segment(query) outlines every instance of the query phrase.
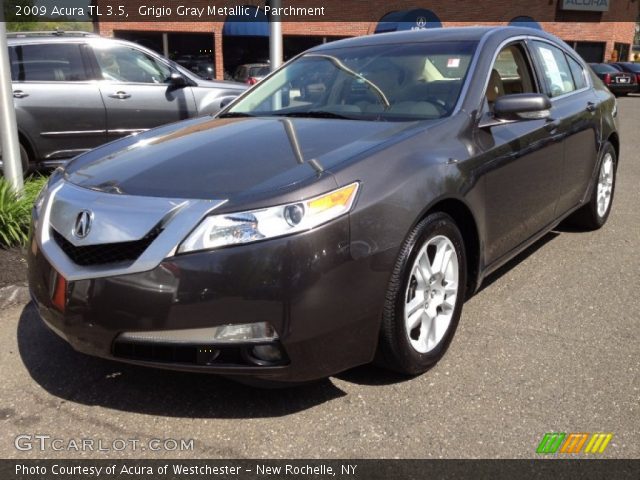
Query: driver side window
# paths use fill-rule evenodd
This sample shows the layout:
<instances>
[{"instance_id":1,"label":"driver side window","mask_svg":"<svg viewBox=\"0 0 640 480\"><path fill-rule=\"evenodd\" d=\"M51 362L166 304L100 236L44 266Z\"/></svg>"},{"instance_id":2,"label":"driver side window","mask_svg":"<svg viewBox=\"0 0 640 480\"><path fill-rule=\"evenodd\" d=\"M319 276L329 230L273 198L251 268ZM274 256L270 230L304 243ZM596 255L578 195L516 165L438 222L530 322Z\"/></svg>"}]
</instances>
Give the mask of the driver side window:
<instances>
[{"instance_id":1,"label":"driver side window","mask_svg":"<svg viewBox=\"0 0 640 480\"><path fill-rule=\"evenodd\" d=\"M161 84L166 83L171 74L170 69L152 57L143 52L127 46L116 46L107 48L94 48L95 56L102 74L103 79L117 82Z\"/></svg>"},{"instance_id":2,"label":"driver side window","mask_svg":"<svg viewBox=\"0 0 640 480\"><path fill-rule=\"evenodd\" d=\"M536 93L537 91L533 78L531 66L521 43L515 43L505 47L500 51L492 68L486 92L486 98L491 108L497 98L504 95L523 93Z\"/></svg>"}]
</instances>

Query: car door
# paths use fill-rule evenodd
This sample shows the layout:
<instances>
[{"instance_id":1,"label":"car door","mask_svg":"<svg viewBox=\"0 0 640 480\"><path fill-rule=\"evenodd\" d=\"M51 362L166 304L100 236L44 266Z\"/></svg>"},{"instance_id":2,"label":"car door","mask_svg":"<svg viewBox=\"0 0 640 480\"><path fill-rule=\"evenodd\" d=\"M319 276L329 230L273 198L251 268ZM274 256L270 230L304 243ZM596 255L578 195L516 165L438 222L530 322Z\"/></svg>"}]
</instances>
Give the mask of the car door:
<instances>
[{"instance_id":1,"label":"car door","mask_svg":"<svg viewBox=\"0 0 640 480\"><path fill-rule=\"evenodd\" d=\"M14 45L9 47L14 102L19 130L29 141L38 158L31 160L50 162L54 163L72 157L106 142L106 123L105 110L97 83L91 76L86 53L86 45L78 42L45 42Z\"/></svg>"},{"instance_id":2,"label":"car door","mask_svg":"<svg viewBox=\"0 0 640 480\"><path fill-rule=\"evenodd\" d=\"M106 108L107 126L107 134L109 138L115 138L195 116L197 112L193 93L189 85L175 86L170 80L173 71L170 66L158 57L129 45L116 42L98 42L93 45L96 66L102 79L98 84Z\"/></svg>"},{"instance_id":3,"label":"car door","mask_svg":"<svg viewBox=\"0 0 640 480\"><path fill-rule=\"evenodd\" d=\"M597 112L597 99L590 86L585 69L580 62L556 46L547 42L535 40L530 43L538 62L545 90L552 102L551 116L557 127L557 134L561 139L565 158L556 215L559 216L578 204L584 197L590 180L596 167L599 124Z\"/></svg>"},{"instance_id":4,"label":"car door","mask_svg":"<svg viewBox=\"0 0 640 480\"><path fill-rule=\"evenodd\" d=\"M505 95L523 93L540 93L540 87L534 72L530 54L524 42L515 42L500 49L488 78L482 116L476 134L477 146L483 152L481 156L485 173L485 189L486 263L490 264L504 256L539 232L553 220L558 197L563 164L562 147L554 128L547 119L539 118L497 123L493 117L492 106L496 98Z\"/></svg>"}]
</instances>

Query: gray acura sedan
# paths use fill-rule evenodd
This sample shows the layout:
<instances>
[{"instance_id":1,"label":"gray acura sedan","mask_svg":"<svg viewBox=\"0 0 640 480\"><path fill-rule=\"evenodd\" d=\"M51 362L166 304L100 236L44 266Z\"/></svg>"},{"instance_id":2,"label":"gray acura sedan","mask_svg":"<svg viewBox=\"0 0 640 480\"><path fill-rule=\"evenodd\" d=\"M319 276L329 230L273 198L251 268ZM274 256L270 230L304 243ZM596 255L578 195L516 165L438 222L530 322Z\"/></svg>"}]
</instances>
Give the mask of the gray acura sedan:
<instances>
[{"instance_id":1,"label":"gray acura sedan","mask_svg":"<svg viewBox=\"0 0 640 480\"><path fill-rule=\"evenodd\" d=\"M478 289L485 277L567 218L583 229L600 229L611 211L619 149L616 99L574 51L557 38L538 30L505 26L500 28L453 28L374 35L322 45L296 57L233 102L214 118L191 119L122 139L81 155L53 175L34 206L29 261L30 289L43 321L80 352L142 365L219 374L275 383L300 382L325 377L372 360L410 376L421 373L443 356L454 335L465 299Z\"/></svg>"}]
</instances>

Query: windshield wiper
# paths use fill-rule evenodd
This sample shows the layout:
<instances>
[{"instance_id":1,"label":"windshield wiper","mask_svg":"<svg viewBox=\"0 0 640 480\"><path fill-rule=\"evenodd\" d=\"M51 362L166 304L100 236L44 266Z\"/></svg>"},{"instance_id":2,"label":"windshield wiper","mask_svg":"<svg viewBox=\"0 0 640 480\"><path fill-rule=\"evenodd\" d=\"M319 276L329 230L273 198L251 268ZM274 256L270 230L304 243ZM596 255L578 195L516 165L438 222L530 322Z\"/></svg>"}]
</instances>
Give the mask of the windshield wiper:
<instances>
[{"instance_id":1,"label":"windshield wiper","mask_svg":"<svg viewBox=\"0 0 640 480\"><path fill-rule=\"evenodd\" d=\"M250 117L254 117L255 115L243 112L228 112L226 113L221 115L216 118L233 118Z\"/></svg>"},{"instance_id":2,"label":"windshield wiper","mask_svg":"<svg viewBox=\"0 0 640 480\"><path fill-rule=\"evenodd\" d=\"M294 117L313 118L322 118L345 119L354 119L354 118L339 114L334 112L319 110L314 110L310 111L303 111L283 113L275 113L276 116Z\"/></svg>"},{"instance_id":3,"label":"windshield wiper","mask_svg":"<svg viewBox=\"0 0 640 480\"><path fill-rule=\"evenodd\" d=\"M361 74L356 72L348 67L337 58L331 55L314 53L312 54L307 54L306 57L317 57L327 59L338 68L362 81L371 87L376 94L381 100L384 106L385 110L390 108L390 103L387 97L381 88L373 82L365 77Z\"/></svg>"}]
</instances>

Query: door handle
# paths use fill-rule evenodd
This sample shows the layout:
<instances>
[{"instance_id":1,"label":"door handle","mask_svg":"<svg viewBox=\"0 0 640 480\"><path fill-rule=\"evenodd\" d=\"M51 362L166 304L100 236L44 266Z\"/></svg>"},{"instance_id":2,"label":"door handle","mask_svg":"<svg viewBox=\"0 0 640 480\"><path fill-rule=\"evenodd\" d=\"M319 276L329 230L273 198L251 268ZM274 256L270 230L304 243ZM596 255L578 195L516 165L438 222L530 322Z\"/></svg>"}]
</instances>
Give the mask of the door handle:
<instances>
[{"instance_id":1,"label":"door handle","mask_svg":"<svg viewBox=\"0 0 640 480\"><path fill-rule=\"evenodd\" d=\"M129 94L123 91L119 91L109 95L109 97L119 99L126 99L131 97L131 94Z\"/></svg>"},{"instance_id":2,"label":"door handle","mask_svg":"<svg viewBox=\"0 0 640 480\"><path fill-rule=\"evenodd\" d=\"M596 106L594 102L588 102L586 107L586 111L592 113L594 113L596 110Z\"/></svg>"},{"instance_id":3,"label":"door handle","mask_svg":"<svg viewBox=\"0 0 640 480\"><path fill-rule=\"evenodd\" d=\"M29 94L21 90L14 90L13 93L13 97L16 98L23 98L29 96Z\"/></svg>"},{"instance_id":4,"label":"door handle","mask_svg":"<svg viewBox=\"0 0 640 480\"><path fill-rule=\"evenodd\" d=\"M553 134L556 132L560 124L560 122L556 120L549 120L545 125L545 129L549 132Z\"/></svg>"}]
</instances>

